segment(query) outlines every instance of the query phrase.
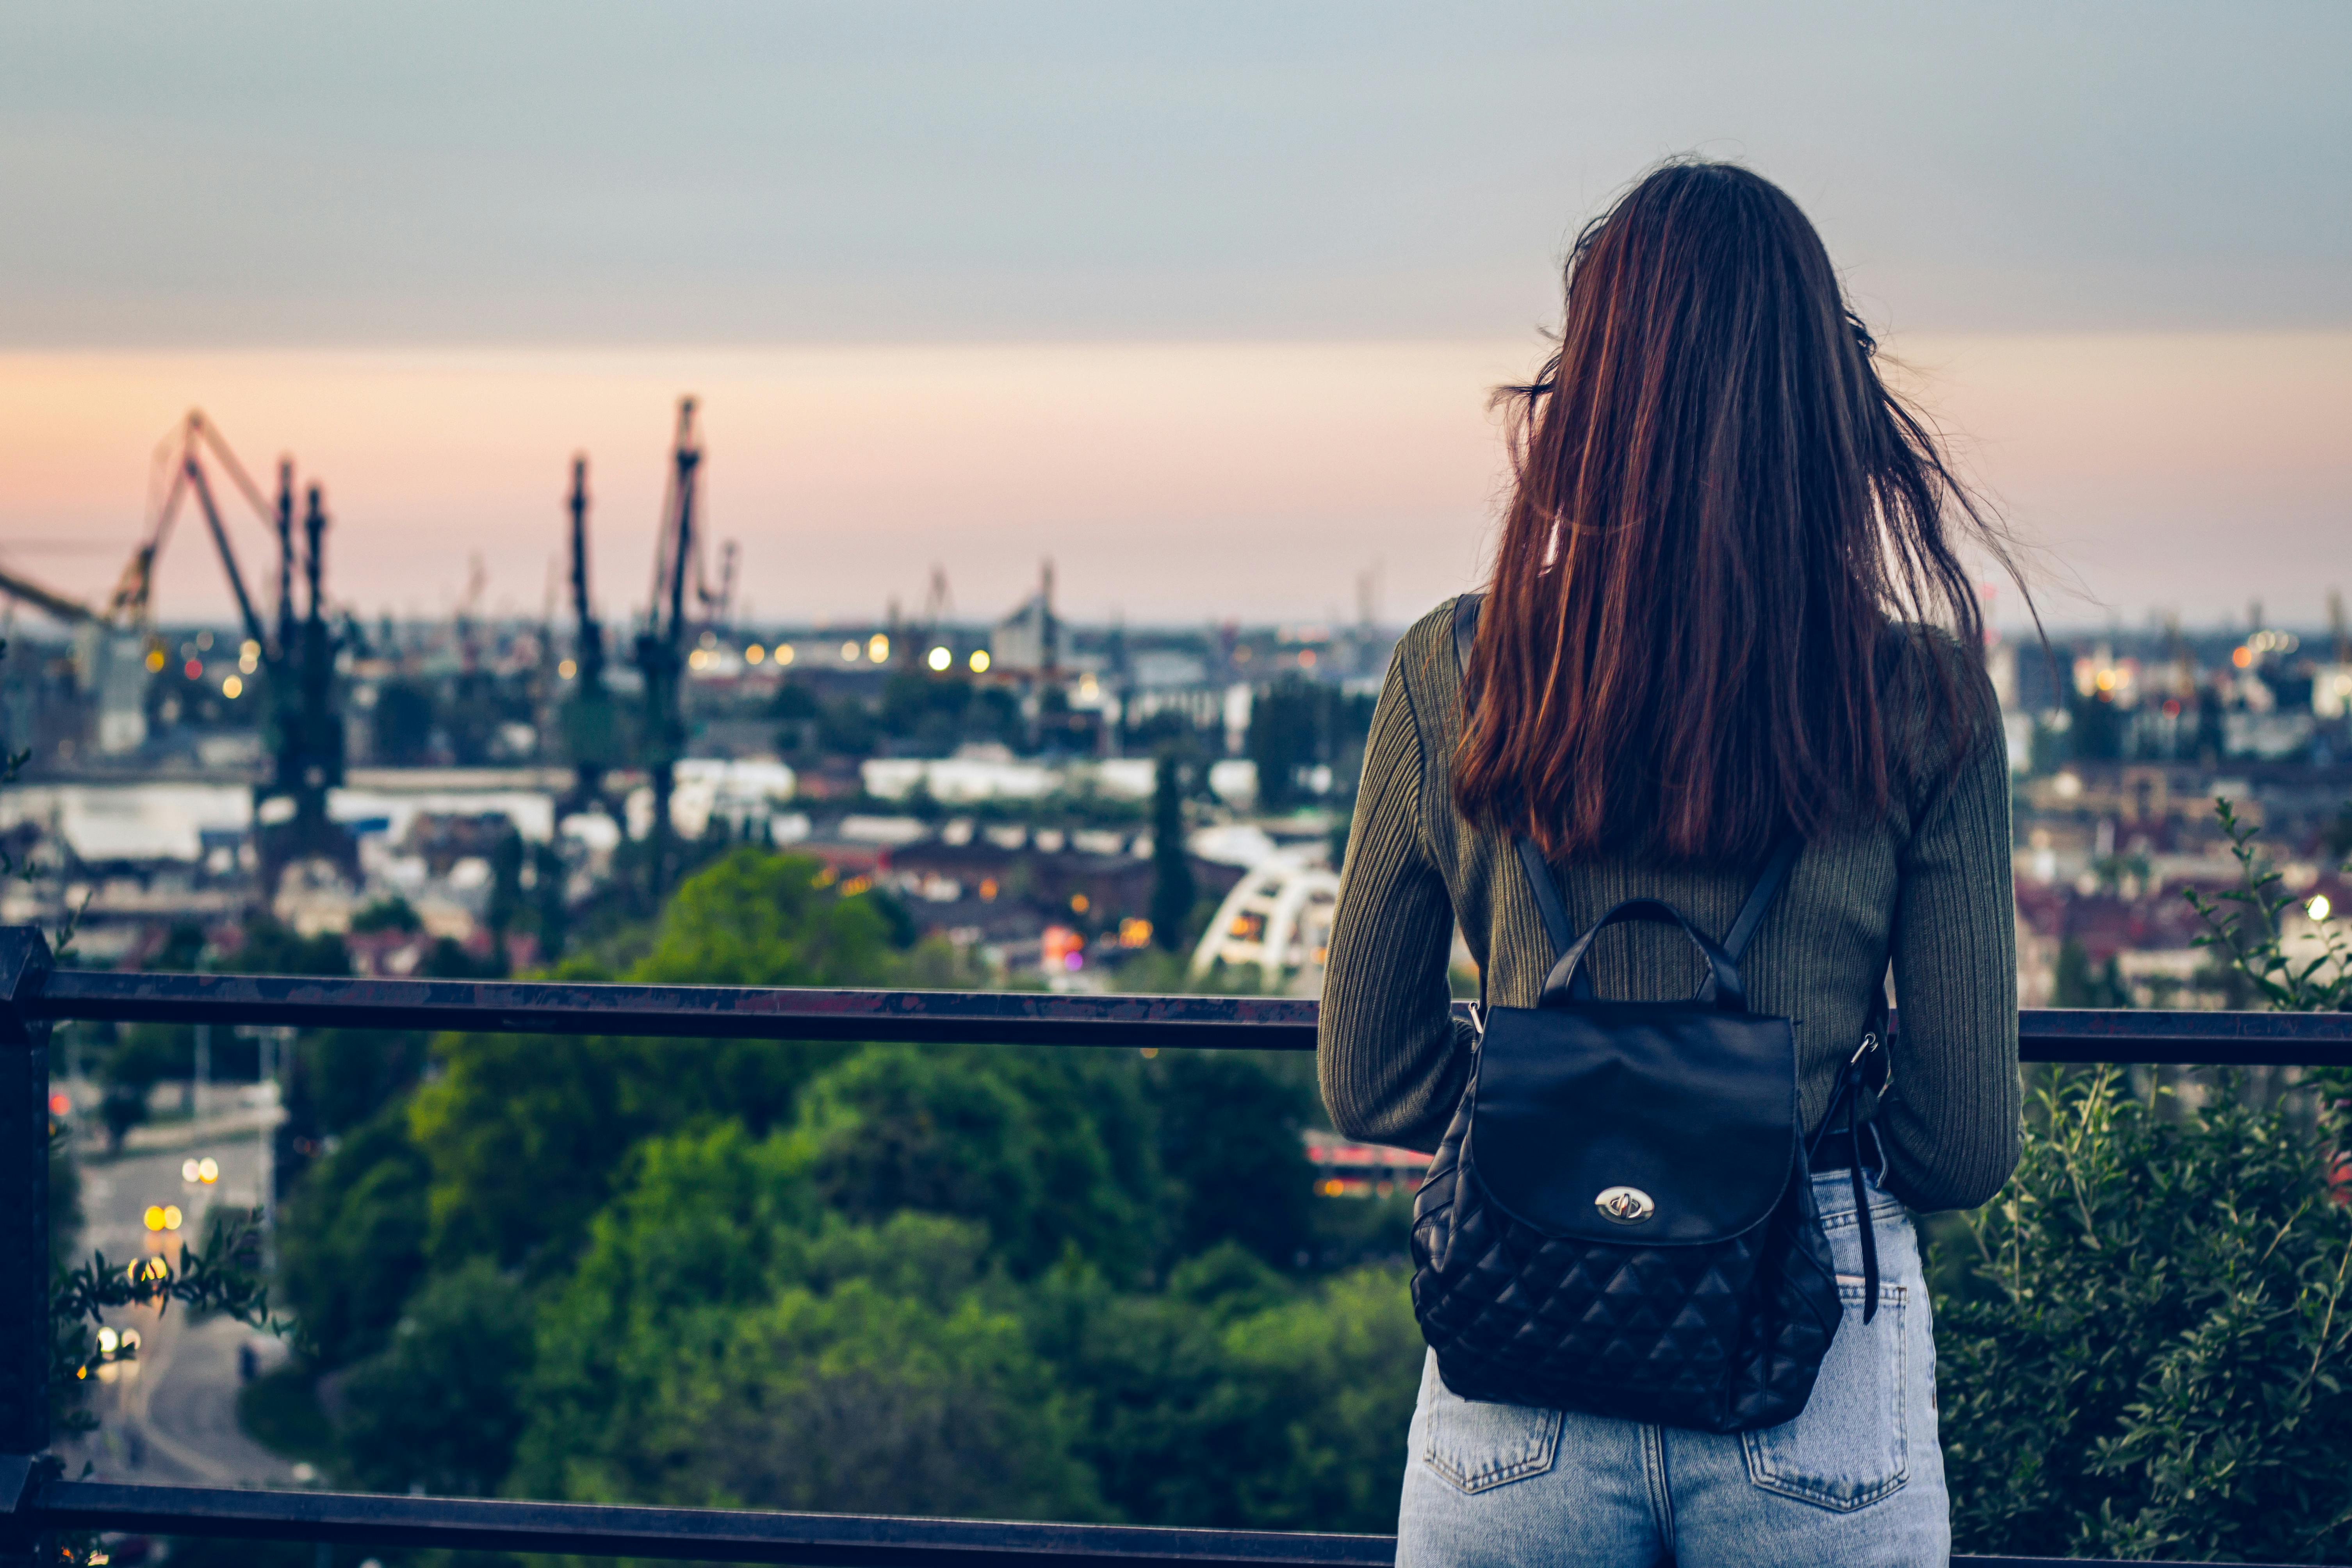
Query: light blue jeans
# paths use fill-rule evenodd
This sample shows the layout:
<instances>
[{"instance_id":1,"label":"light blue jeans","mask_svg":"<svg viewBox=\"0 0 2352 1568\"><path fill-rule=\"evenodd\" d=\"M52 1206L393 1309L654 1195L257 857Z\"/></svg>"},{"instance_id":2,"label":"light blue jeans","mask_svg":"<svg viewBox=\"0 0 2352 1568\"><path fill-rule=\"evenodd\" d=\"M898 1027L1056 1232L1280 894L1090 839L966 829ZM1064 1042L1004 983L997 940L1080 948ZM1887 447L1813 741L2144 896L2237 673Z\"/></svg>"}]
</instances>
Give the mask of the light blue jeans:
<instances>
[{"instance_id":1,"label":"light blue jeans","mask_svg":"<svg viewBox=\"0 0 2352 1568\"><path fill-rule=\"evenodd\" d=\"M1873 1183L1867 1185L1882 1276L1875 1320L1864 1324L1859 1232L1849 1175L1815 1176L1815 1193L1834 1256L1845 1312L1805 1410L1793 1421L1760 1431L1723 1436L1541 1408L1467 1401L1446 1390L1429 1357L1412 1427L1399 1526L1398 1568L1541 1567L1635 1568L1839 1564L1839 1568L1912 1568L1948 1562L1948 1502L1937 1431L1932 1322L1916 1236L1906 1211Z\"/></svg>"}]
</instances>

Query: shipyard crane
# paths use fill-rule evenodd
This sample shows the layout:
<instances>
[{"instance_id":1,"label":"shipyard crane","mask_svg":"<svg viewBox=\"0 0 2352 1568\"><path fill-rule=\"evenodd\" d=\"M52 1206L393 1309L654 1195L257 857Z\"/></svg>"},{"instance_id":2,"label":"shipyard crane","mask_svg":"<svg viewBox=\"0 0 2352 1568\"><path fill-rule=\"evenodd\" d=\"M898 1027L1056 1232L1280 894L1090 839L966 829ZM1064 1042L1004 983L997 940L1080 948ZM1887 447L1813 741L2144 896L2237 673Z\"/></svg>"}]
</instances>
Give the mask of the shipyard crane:
<instances>
[{"instance_id":1,"label":"shipyard crane","mask_svg":"<svg viewBox=\"0 0 2352 1568\"><path fill-rule=\"evenodd\" d=\"M255 787L257 819L267 829L290 818L290 828L263 834L265 872L300 854L318 853L350 865L353 853L349 836L335 829L326 815L327 793L343 781L344 730L332 699L334 662L340 639L329 625L324 589L324 545L328 521L320 484L307 485L299 557L308 604L297 614L297 481L291 459L279 460L275 502L266 497L202 410L193 410L158 451L159 502L148 537L117 592L117 601L145 615L152 569L184 498L193 495L214 544L265 682L273 765L271 778ZM278 591L274 626L266 625L256 605L223 520L205 457L215 461L278 542ZM270 808L278 800L291 805L283 816Z\"/></svg>"},{"instance_id":2,"label":"shipyard crane","mask_svg":"<svg viewBox=\"0 0 2352 1568\"><path fill-rule=\"evenodd\" d=\"M635 644L635 662L643 676L646 704L645 755L652 790L653 818L649 837L649 889L656 903L667 893L672 847L670 811L676 764L685 744L680 690L688 640L688 576L698 557L696 503L701 449L695 422L696 400L689 396L680 399L669 474L656 547L651 605Z\"/></svg>"},{"instance_id":3,"label":"shipyard crane","mask_svg":"<svg viewBox=\"0 0 2352 1568\"><path fill-rule=\"evenodd\" d=\"M575 624L572 694L563 709L563 730L575 773L575 784L566 805L572 811L604 810L604 777L614 758L616 724L605 681L604 630L593 609L589 571L587 458L579 454L573 458L572 484L567 501L570 522L570 584Z\"/></svg>"}]
</instances>

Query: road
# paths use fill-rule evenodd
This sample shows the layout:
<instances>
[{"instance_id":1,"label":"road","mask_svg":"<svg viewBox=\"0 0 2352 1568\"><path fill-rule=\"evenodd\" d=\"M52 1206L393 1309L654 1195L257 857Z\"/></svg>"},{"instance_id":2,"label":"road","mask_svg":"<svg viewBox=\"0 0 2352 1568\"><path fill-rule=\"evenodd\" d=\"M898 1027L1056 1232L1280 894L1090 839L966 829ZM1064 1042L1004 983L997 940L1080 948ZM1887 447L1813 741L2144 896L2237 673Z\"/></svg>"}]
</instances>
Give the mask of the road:
<instances>
[{"instance_id":1,"label":"road","mask_svg":"<svg viewBox=\"0 0 2352 1568\"><path fill-rule=\"evenodd\" d=\"M87 1459L98 1479L181 1484L295 1486L295 1468L242 1434L236 1421L236 1399L241 1384L237 1350L259 1337L241 1324L222 1318L197 1323L177 1307L167 1312L135 1308L109 1315L110 1326L138 1331L142 1342L136 1360L100 1368L89 1408L102 1423L96 1436L59 1448L77 1475ZM204 1214L214 1204L249 1209L256 1203L260 1160L257 1132L246 1131L166 1152L134 1153L112 1162L85 1161L81 1167L84 1257L94 1248L120 1264L155 1252L176 1258L183 1237L192 1242L203 1236ZM177 1205L186 1215L179 1234L159 1236L145 1229L142 1213L150 1205ZM219 1163L220 1179L211 1185L183 1180L183 1162L207 1155Z\"/></svg>"}]
</instances>

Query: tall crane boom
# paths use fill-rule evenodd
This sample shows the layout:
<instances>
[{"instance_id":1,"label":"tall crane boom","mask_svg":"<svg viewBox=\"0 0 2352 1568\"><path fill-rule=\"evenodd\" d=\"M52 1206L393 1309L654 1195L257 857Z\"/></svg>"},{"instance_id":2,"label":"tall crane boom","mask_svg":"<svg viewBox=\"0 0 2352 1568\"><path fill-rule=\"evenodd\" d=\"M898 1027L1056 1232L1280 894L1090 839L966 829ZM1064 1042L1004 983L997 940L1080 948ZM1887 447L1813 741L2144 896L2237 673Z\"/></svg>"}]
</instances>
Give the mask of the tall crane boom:
<instances>
[{"instance_id":1,"label":"tall crane boom","mask_svg":"<svg viewBox=\"0 0 2352 1568\"><path fill-rule=\"evenodd\" d=\"M570 518L571 591L576 626L572 692L561 713L567 747L576 777L566 809L606 811L603 780L615 755L615 718L604 680L604 634L593 608L589 571L587 458L575 455L567 507Z\"/></svg>"},{"instance_id":2,"label":"tall crane boom","mask_svg":"<svg viewBox=\"0 0 2352 1568\"><path fill-rule=\"evenodd\" d=\"M54 591L5 569L0 569L0 593L34 605L60 621L78 625L100 620L99 613L87 604Z\"/></svg>"},{"instance_id":3,"label":"tall crane boom","mask_svg":"<svg viewBox=\"0 0 2352 1568\"><path fill-rule=\"evenodd\" d=\"M687 576L695 551L697 480L702 455L695 422L696 400L691 395L680 399L664 515L656 549L653 599L646 627L636 640L636 661L645 679L646 731L645 743L654 809L649 838L649 886L656 901L667 891L672 831L669 816L676 766L685 742L680 686L685 661Z\"/></svg>"}]
</instances>

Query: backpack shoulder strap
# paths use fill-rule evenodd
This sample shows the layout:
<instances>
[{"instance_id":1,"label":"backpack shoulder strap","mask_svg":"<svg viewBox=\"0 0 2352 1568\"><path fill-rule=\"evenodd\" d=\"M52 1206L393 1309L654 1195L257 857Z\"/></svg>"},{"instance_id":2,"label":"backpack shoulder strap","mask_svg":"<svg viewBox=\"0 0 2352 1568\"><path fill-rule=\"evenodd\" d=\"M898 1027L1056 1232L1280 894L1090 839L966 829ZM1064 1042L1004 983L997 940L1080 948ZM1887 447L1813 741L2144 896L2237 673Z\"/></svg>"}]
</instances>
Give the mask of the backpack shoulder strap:
<instances>
[{"instance_id":1,"label":"backpack shoulder strap","mask_svg":"<svg viewBox=\"0 0 2352 1568\"><path fill-rule=\"evenodd\" d=\"M1573 945L1575 933L1569 921L1555 882L1538 847L1524 834L1514 837L1514 847L1557 956ZM1483 594L1470 591L1458 596L1454 608L1453 629L1454 649L1466 702L1471 662Z\"/></svg>"},{"instance_id":2,"label":"backpack shoulder strap","mask_svg":"<svg viewBox=\"0 0 2352 1568\"><path fill-rule=\"evenodd\" d=\"M1780 840L1721 944L1727 956L1737 964L1786 883L1787 878L1805 846L1802 838L1792 831Z\"/></svg>"}]
</instances>

